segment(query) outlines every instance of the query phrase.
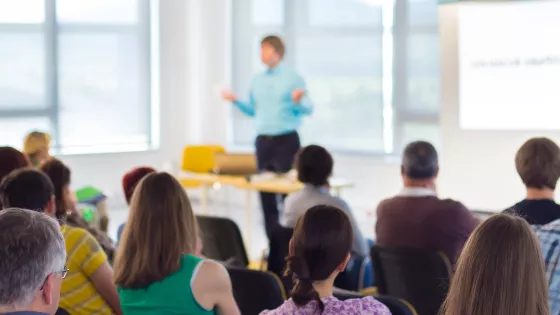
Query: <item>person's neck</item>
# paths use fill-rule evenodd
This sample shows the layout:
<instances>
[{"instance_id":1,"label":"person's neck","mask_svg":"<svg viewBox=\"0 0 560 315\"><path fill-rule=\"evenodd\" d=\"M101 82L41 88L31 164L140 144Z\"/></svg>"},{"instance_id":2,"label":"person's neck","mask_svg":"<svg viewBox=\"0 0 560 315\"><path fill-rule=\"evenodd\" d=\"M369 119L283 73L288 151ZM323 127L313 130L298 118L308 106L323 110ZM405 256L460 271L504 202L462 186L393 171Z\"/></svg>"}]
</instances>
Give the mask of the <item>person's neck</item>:
<instances>
[{"instance_id":1,"label":"person's neck","mask_svg":"<svg viewBox=\"0 0 560 315\"><path fill-rule=\"evenodd\" d=\"M526 199L528 200L532 200L547 199L554 200L554 190L547 188L542 189L532 188L528 187L530 188L527 188L527 192Z\"/></svg>"},{"instance_id":2,"label":"person's neck","mask_svg":"<svg viewBox=\"0 0 560 315\"><path fill-rule=\"evenodd\" d=\"M431 180L416 180L405 178L403 182L403 186L406 188L420 188L429 189L434 191L436 190L435 181Z\"/></svg>"},{"instance_id":3,"label":"person's neck","mask_svg":"<svg viewBox=\"0 0 560 315\"><path fill-rule=\"evenodd\" d=\"M320 298L330 297L333 296L334 278L328 278L328 279L321 281L316 281L312 283L313 287L318 294Z\"/></svg>"},{"instance_id":4,"label":"person's neck","mask_svg":"<svg viewBox=\"0 0 560 315\"><path fill-rule=\"evenodd\" d=\"M35 307L29 306L22 308L12 305L2 305L4 306L0 306L0 314L16 312L30 312L45 313L46 315L46 312Z\"/></svg>"},{"instance_id":5,"label":"person's neck","mask_svg":"<svg viewBox=\"0 0 560 315\"><path fill-rule=\"evenodd\" d=\"M267 65L267 66L270 72L271 69L272 70L276 69L281 63L281 61L277 61L279 62L272 63Z\"/></svg>"}]
</instances>

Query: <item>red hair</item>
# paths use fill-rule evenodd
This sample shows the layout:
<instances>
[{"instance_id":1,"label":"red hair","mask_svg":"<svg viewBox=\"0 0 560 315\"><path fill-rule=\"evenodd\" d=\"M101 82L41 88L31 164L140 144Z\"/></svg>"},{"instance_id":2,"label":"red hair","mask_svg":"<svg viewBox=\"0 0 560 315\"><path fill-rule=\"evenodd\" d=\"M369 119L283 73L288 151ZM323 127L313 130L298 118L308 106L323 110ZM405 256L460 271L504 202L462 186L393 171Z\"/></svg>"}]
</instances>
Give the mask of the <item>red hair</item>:
<instances>
[{"instance_id":1,"label":"red hair","mask_svg":"<svg viewBox=\"0 0 560 315\"><path fill-rule=\"evenodd\" d=\"M157 171L150 167L138 167L131 170L124 175L122 179L122 185L126 200L129 205L135 188L142 179L148 175Z\"/></svg>"},{"instance_id":2,"label":"red hair","mask_svg":"<svg viewBox=\"0 0 560 315\"><path fill-rule=\"evenodd\" d=\"M11 147L0 147L0 181L6 176L15 170L20 168L31 167L30 161L26 155L18 150Z\"/></svg>"}]
</instances>

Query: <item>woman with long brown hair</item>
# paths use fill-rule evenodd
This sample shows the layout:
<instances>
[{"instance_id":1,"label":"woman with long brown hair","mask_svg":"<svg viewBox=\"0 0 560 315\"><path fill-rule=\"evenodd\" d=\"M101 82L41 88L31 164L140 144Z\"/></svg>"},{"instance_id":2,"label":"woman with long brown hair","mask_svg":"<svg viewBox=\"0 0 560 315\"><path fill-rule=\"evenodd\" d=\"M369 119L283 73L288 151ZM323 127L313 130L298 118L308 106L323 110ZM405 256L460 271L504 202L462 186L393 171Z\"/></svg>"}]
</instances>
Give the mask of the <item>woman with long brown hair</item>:
<instances>
[{"instance_id":1,"label":"woman with long brown hair","mask_svg":"<svg viewBox=\"0 0 560 315\"><path fill-rule=\"evenodd\" d=\"M205 314L238 315L239 311L233 297L231 282L226 269L220 264L194 256L197 240L197 223L190 202L183 188L174 177L166 173L153 173L146 176L134 190L131 202L130 213L117 252L114 266L116 283L118 287L122 309L126 315L163 314L178 314L201 315Z\"/></svg>"},{"instance_id":2,"label":"woman with long brown hair","mask_svg":"<svg viewBox=\"0 0 560 315\"><path fill-rule=\"evenodd\" d=\"M506 214L499 214L491 217L478 226L468 240L458 260L457 269L452 281L448 296L442 307L441 315L549 315L548 292L548 287L545 274L545 267L538 239L533 230L524 219Z\"/></svg>"}]
</instances>

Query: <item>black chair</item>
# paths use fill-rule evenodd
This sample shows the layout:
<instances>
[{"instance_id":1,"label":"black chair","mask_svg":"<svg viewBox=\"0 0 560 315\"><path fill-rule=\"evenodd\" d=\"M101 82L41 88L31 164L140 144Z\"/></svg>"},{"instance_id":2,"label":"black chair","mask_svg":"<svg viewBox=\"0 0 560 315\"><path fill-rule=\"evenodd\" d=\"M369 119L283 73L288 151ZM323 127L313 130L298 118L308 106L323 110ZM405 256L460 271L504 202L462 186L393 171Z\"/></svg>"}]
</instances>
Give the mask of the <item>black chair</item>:
<instances>
[{"instance_id":1,"label":"black chair","mask_svg":"<svg viewBox=\"0 0 560 315\"><path fill-rule=\"evenodd\" d=\"M394 248L374 245L371 250L371 257L373 264L378 291L379 295L387 295L403 299L411 303L420 315L437 315L440 308L446 296L452 274L452 267L446 255L442 253L410 248Z\"/></svg>"},{"instance_id":2,"label":"black chair","mask_svg":"<svg viewBox=\"0 0 560 315\"><path fill-rule=\"evenodd\" d=\"M283 286L280 280L275 274L268 272L234 268L228 268L228 270L232 283L234 297L242 315L256 315L265 310L271 310L281 306L286 298Z\"/></svg>"},{"instance_id":3,"label":"black chair","mask_svg":"<svg viewBox=\"0 0 560 315\"><path fill-rule=\"evenodd\" d=\"M370 261L369 257L362 258L352 257L351 258L345 270L338 275L334 283L335 287L346 290L353 291L358 291L363 289L363 281L365 268Z\"/></svg>"},{"instance_id":4,"label":"black chair","mask_svg":"<svg viewBox=\"0 0 560 315\"><path fill-rule=\"evenodd\" d=\"M69 315L71 314L67 311L59 307L56 312L55 315Z\"/></svg>"},{"instance_id":5,"label":"black chair","mask_svg":"<svg viewBox=\"0 0 560 315\"><path fill-rule=\"evenodd\" d=\"M249 261L240 230L234 221L226 218L203 216L196 216L199 224L203 246L203 255L211 259L224 262L229 266L244 267L248 267Z\"/></svg>"},{"instance_id":6,"label":"black chair","mask_svg":"<svg viewBox=\"0 0 560 315\"><path fill-rule=\"evenodd\" d=\"M377 300L383 304L388 307L392 315L418 315L416 311L412 305L406 301L402 299L397 298L388 296L372 296ZM345 300L349 299L362 298L365 296L358 292L356 292L343 290L336 288L333 291L334 296L340 300Z\"/></svg>"},{"instance_id":7,"label":"black chair","mask_svg":"<svg viewBox=\"0 0 560 315\"><path fill-rule=\"evenodd\" d=\"M289 295L293 286L293 282L291 277L286 277L283 275L286 267L286 262L285 260L289 253L289 243L294 231L292 228L278 227L272 233L269 245L268 268L267 266L268 271L277 275L281 280L284 286L285 290Z\"/></svg>"}]
</instances>

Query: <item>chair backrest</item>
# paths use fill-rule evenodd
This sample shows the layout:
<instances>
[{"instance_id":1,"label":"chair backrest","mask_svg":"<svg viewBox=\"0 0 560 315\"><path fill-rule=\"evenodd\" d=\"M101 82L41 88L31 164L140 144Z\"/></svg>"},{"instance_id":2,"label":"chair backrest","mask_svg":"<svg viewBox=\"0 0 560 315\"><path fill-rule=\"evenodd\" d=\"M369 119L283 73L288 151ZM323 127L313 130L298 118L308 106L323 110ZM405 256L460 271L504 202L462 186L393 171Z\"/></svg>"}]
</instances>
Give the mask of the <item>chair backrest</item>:
<instances>
[{"instance_id":1,"label":"chair backrest","mask_svg":"<svg viewBox=\"0 0 560 315\"><path fill-rule=\"evenodd\" d=\"M449 260L443 253L411 248L394 248L374 245L371 250L371 256L379 294L397 297L405 300L411 303L420 315L436 315L448 291L452 270Z\"/></svg>"},{"instance_id":2,"label":"chair backrest","mask_svg":"<svg viewBox=\"0 0 560 315\"><path fill-rule=\"evenodd\" d=\"M242 315L255 315L259 314L264 310L272 310L282 305L286 297L282 284L279 278L274 273L246 269L228 268L228 270L232 283L234 297Z\"/></svg>"},{"instance_id":3,"label":"chair backrest","mask_svg":"<svg viewBox=\"0 0 560 315\"><path fill-rule=\"evenodd\" d=\"M406 301L402 299L397 298L388 296L372 296L377 300L383 304L388 307L392 315L418 315L416 311L412 305ZM341 290L342 289L335 288L333 291L334 296L340 300L354 299L365 297L361 293L357 292Z\"/></svg>"},{"instance_id":4,"label":"chair backrest","mask_svg":"<svg viewBox=\"0 0 560 315\"><path fill-rule=\"evenodd\" d=\"M207 216L196 216L200 230L203 247L203 254L207 257L218 261L227 262L229 266L247 267L249 263L248 257L240 231L236 223L228 218L213 217Z\"/></svg>"},{"instance_id":5,"label":"chair backrest","mask_svg":"<svg viewBox=\"0 0 560 315\"><path fill-rule=\"evenodd\" d=\"M294 231L294 228L277 227L272 233L269 245L268 270L269 271L277 275L281 280L287 293L289 295L293 286L292 278L283 276L286 265L286 258L289 254L289 243Z\"/></svg>"},{"instance_id":6,"label":"chair backrest","mask_svg":"<svg viewBox=\"0 0 560 315\"><path fill-rule=\"evenodd\" d=\"M217 145L202 145L198 146L187 146L184 148L181 169L186 172L203 173L208 173L212 171L215 165L215 161L214 156L219 153L224 153L225 151L224 147Z\"/></svg>"}]
</instances>

